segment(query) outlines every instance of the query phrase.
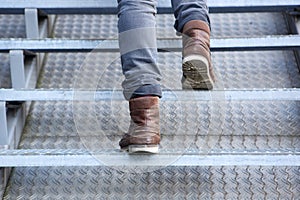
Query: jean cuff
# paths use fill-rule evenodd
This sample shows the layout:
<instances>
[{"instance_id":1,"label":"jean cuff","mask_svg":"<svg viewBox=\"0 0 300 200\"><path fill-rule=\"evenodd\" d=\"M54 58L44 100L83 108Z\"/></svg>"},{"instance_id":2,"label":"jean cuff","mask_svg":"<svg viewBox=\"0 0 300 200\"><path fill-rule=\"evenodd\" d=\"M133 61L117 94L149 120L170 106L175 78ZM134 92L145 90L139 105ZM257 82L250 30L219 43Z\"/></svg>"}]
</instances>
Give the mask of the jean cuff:
<instances>
[{"instance_id":1,"label":"jean cuff","mask_svg":"<svg viewBox=\"0 0 300 200\"><path fill-rule=\"evenodd\" d=\"M129 99L140 97L147 96L158 96L160 99L162 96L162 91L160 85L152 85L148 84L150 85L144 85L135 90L132 95L131 95ZM126 95L125 96L126 98Z\"/></svg>"}]
</instances>

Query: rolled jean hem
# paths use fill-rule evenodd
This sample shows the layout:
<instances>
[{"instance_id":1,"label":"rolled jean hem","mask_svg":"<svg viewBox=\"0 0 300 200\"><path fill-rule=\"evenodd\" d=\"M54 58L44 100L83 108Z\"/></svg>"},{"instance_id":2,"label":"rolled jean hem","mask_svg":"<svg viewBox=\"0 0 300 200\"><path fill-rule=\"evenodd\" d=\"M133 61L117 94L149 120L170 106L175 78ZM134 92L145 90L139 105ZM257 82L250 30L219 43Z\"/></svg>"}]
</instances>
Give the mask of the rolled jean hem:
<instances>
[{"instance_id":1,"label":"rolled jean hem","mask_svg":"<svg viewBox=\"0 0 300 200\"><path fill-rule=\"evenodd\" d=\"M176 29L177 35L181 35L184 25L188 22L194 20L199 20L207 23L210 28L210 21L206 18L202 16L192 15L188 17L181 21L179 24L175 24L174 27Z\"/></svg>"},{"instance_id":2,"label":"rolled jean hem","mask_svg":"<svg viewBox=\"0 0 300 200\"><path fill-rule=\"evenodd\" d=\"M146 96L158 96L160 99L162 96L162 91L160 85L152 85L148 84L150 85L144 85L140 87L133 92L129 91L130 90L125 90L123 91L125 99L128 100L133 99L131 98L136 98Z\"/></svg>"}]
</instances>

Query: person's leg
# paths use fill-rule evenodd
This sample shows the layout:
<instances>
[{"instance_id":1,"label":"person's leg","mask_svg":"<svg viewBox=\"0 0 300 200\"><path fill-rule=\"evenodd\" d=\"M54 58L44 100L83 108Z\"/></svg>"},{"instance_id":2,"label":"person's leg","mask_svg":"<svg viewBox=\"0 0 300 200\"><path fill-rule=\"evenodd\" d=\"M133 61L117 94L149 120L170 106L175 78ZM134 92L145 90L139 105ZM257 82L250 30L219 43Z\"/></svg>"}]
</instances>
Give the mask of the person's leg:
<instances>
[{"instance_id":1,"label":"person's leg","mask_svg":"<svg viewBox=\"0 0 300 200\"><path fill-rule=\"evenodd\" d=\"M174 27L178 32L182 34L183 40L183 47L182 51L183 57L183 65L182 63L183 75L182 83L184 89L212 89L214 80L215 79L211 63L210 48L210 21L208 12L208 8L205 0L172 0L172 5L174 13L176 19Z\"/></svg>"},{"instance_id":2,"label":"person's leg","mask_svg":"<svg viewBox=\"0 0 300 200\"><path fill-rule=\"evenodd\" d=\"M127 100L133 97L140 96L145 96L152 95L161 97L161 90L160 85L161 75L157 63L156 25L156 21L155 20L157 0L118 0L118 17L119 43L121 55L122 70L125 77L125 79L122 84L124 91L124 95Z\"/></svg>"},{"instance_id":3,"label":"person's leg","mask_svg":"<svg viewBox=\"0 0 300 200\"><path fill-rule=\"evenodd\" d=\"M206 23L210 26L210 21L207 4L206 5L206 0L172 0L172 7L174 12L175 20L175 24L174 26L177 32L182 33L184 25L190 21L195 20L200 20Z\"/></svg>"},{"instance_id":4,"label":"person's leg","mask_svg":"<svg viewBox=\"0 0 300 200\"><path fill-rule=\"evenodd\" d=\"M159 99L162 94L160 86L161 75L157 63L156 28L155 16L157 0L118 0L118 16L119 44L120 48L122 69L125 79L122 84L125 98L129 101L129 105L131 121L128 132L124 135L119 144L122 149L127 150L131 153L142 151L157 153L160 140L159 125Z\"/></svg>"}]
</instances>

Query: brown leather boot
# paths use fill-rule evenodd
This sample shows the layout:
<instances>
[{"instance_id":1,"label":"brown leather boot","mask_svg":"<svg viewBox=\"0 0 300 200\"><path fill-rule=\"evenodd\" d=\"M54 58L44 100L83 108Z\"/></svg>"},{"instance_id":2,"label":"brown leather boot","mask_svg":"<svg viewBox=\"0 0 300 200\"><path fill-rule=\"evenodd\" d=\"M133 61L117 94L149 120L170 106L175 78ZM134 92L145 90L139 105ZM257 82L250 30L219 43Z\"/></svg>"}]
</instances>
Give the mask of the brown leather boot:
<instances>
[{"instance_id":1,"label":"brown leather boot","mask_svg":"<svg viewBox=\"0 0 300 200\"><path fill-rule=\"evenodd\" d=\"M129 101L129 105L131 120L129 130L123 137L119 143L122 150L126 150L130 153L143 152L154 153L158 153L158 148L160 141L160 137L159 114L159 97L147 96L145 97L141 97L132 99Z\"/></svg>"},{"instance_id":2,"label":"brown leather boot","mask_svg":"<svg viewBox=\"0 0 300 200\"><path fill-rule=\"evenodd\" d=\"M183 65L182 63L183 74L182 83L183 89L204 89L209 90L213 88L213 84L215 79L211 63L210 46L210 29L207 23L203 21L199 20L192 20L185 24L183 31L183 39L182 37L183 45Z\"/></svg>"}]
</instances>

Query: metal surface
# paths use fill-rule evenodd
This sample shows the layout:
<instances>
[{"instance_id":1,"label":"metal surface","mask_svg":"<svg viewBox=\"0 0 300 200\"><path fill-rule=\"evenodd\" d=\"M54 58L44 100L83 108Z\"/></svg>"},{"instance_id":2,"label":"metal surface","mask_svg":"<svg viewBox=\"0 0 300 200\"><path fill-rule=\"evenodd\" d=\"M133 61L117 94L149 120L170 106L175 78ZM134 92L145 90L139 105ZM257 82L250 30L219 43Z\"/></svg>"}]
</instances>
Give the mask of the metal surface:
<instances>
[{"instance_id":1,"label":"metal surface","mask_svg":"<svg viewBox=\"0 0 300 200\"><path fill-rule=\"evenodd\" d=\"M24 12L25 15L26 37L32 39L36 39L40 38L39 28L38 15L38 10L36 9L26 8Z\"/></svg>"},{"instance_id":2,"label":"metal surface","mask_svg":"<svg viewBox=\"0 0 300 200\"><path fill-rule=\"evenodd\" d=\"M300 138L297 137L300 128L300 124L296 123L300 118L298 114L300 102L288 101L273 101L223 102L210 103L193 101L185 102L170 102L162 101L160 105L161 111L161 132L163 136L162 143L162 149L168 149L182 147L197 149L212 149L249 151L262 150L271 151L275 149L282 150L297 151ZM129 116L128 105L126 101L116 102L105 101L103 102L80 102L76 103L72 102L35 102L30 113L23 137L19 147L23 149L84 149L86 144L92 149L106 148L119 149L118 143L123 133L127 131L129 123ZM195 146L190 145L195 142Z\"/></svg>"},{"instance_id":3,"label":"metal surface","mask_svg":"<svg viewBox=\"0 0 300 200\"><path fill-rule=\"evenodd\" d=\"M1 126L2 127L0 133L0 149L14 149L18 146L25 123L26 117L26 106L25 104L21 105L16 108L12 109L7 109L6 104L5 102L0 102L1 109L0 107L1 114L0 118ZM1 168L0 166L0 195L1 197L6 186L11 172L11 168Z\"/></svg>"},{"instance_id":4,"label":"metal surface","mask_svg":"<svg viewBox=\"0 0 300 200\"><path fill-rule=\"evenodd\" d=\"M0 39L0 51L6 52L9 50L26 50L36 52L88 52L92 51L115 52L119 51L118 40L82 40L52 39L43 39L39 40L21 39L12 39L6 40ZM211 41L211 51L232 51L261 50L275 50L282 49L280 50L300 49L300 35L289 35L287 36L271 36L252 38L235 38L213 39ZM181 39L161 39L156 43L159 50L166 51L181 51L182 46Z\"/></svg>"},{"instance_id":5,"label":"metal surface","mask_svg":"<svg viewBox=\"0 0 300 200\"><path fill-rule=\"evenodd\" d=\"M6 183L6 178L5 180L6 177L4 175L4 168L0 168L0 197L3 197L3 194L5 189Z\"/></svg>"},{"instance_id":6,"label":"metal surface","mask_svg":"<svg viewBox=\"0 0 300 200\"><path fill-rule=\"evenodd\" d=\"M300 166L300 152L291 152L287 151L283 152L279 151L269 152L253 152L249 151L239 152L213 152L185 151L182 155L182 151L176 151L176 149L166 150L160 150L160 153L156 155L129 155L125 152L121 152L116 150L100 150L96 152L81 150L74 150L70 149L64 150L57 149L55 150L51 149L33 150L0 150L0 167L53 166L100 166L123 167L146 166L150 167L157 166L165 167L165 160L174 160L173 164L168 162L168 166L255 166L259 163L260 166ZM102 161L106 161L111 160L108 164Z\"/></svg>"},{"instance_id":7,"label":"metal surface","mask_svg":"<svg viewBox=\"0 0 300 200\"><path fill-rule=\"evenodd\" d=\"M25 87L26 83L25 85L26 80L25 75L24 58L23 51L21 50L11 50L9 54L10 54L10 67L11 73L12 87L16 89L26 88Z\"/></svg>"},{"instance_id":8,"label":"metal surface","mask_svg":"<svg viewBox=\"0 0 300 200\"><path fill-rule=\"evenodd\" d=\"M39 0L21 0L23 1L15 0L0 0L1 6L0 13L7 14L21 14L24 12L24 8L35 8L39 9L48 14L115 14L117 11L117 2L108 0L90 0L84 1L84 3L80 0L63 1L53 0L37 1ZM215 0L211 1L208 1L208 5L212 13L216 12L220 13L229 12L257 12L262 11L266 12L283 11L297 7L300 5L300 0L294 0L285 1L275 0L272 1L268 0L254 0L250 1L236 0ZM158 13L172 13L171 4L170 0L162 0L158 2Z\"/></svg>"},{"instance_id":9,"label":"metal surface","mask_svg":"<svg viewBox=\"0 0 300 200\"><path fill-rule=\"evenodd\" d=\"M187 145L186 154L176 162L172 162L174 167L161 167L139 173L136 168L124 167L91 166L81 167L66 166L58 167L16 167L11 175L3 199L226 199L297 199L300 189L300 177L299 157L300 104L297 91L300 86L300 77L293 51L267 51L212 52L212 58L214 67L218 75L218 81L215 87L217 91L224 90L234 95L226 98L249 99L265 98L272 101L234 101L208 102L161 101L161 114L162 152ZM90 158L86 153L83 134L96 134L96 138L90 137L91 146L100 152L105 153L104 149L118 149L118 142L123 132L127 130L129 121L128 106L125 101L113 102L109 101L87 102L78 105L71 101L40 101L34 102L29 113L18 150L9 151L13 157L27 152L34 154L33 158L27 153L26 157L33 163L41 159L51 158L49 163L54 165L55 161L68 165L67 160L77 165L79 159ZM103 52L91 57L85 53L49 53L38 83L38 88L47 88L52 92L57 88L65 88L55 92L65 91L71 96L75 81L85 82L96 77L101 77L97 86L98 90L114 91L113 98L121 97L121 86L122 76L118 52L114 53ZM241 14L212 14L212 32L214 41L225 37L256 38L266 38L266 35L284 35L289 33L282 14L278 13L245 13ZM54 29L54 36L60 38L73 39L116 38L116 16L68 16L60 15L57 19ZM165 52L159 54L159 62L164 76L163 84L171 99L175 96L171 91L181 90L181 52ZM287 10L284 6L277 6L273 4L285 4L293 1L211 1L211 3L230 3L243 12L243 8L238 8L239 4L272 4L274 7L246 7L247 10ZM158 31L160 38L175 38L172 16L158 18L158 25L162 30ZM113 150L115 156L126 162L127 156L117 150ZM84 12L97 12L100 10L80 9ZM275 101L276 96L272 96L274 91L282 101ZM84 64L93 66L82 71ZM293 100L286 100L287 92ZM221 163L227 166L209 166ZM71 12L72 8L58 11ZM247 95L240 96L245 88ZM187 163L194 166L181 167ZM18 1L19 5L29 1ZM59 92L60 99L66 98ZM59 1L59 6L67 1ZM12 159L15 164L20 160ZM15 34L3 34L11 37ZM14 116L10 109L10 118ZM88 162L80 160L87 166ZM7 62L5 55L3 63ZM9 21L4 18L3 23ZM230 9L225 7L224 12ZM7 12L12 10L1 10Z\"/></svg>"},{"instance_id":10,"label":"metal surface","mask_svg":"<svg viewBox=\"0 0 300 200\"><path fill-rule=\"evenodd\" d=\"M13 185L9 186L11 192L7 192L4 197L5 200L22 198L27 199L96 199L201 199L288 199L297 199L300 185L300 178L299 167L264 167L246 166L242 167L228 166L216 166L212 167L168 167L151 172L137 174L133 169L131 174L105 167L21 167L15 169L11 178Z\"/></svg>"},{"instance_id":11,"label":"metal surface","mask_svg":"<svg viewBox=\"0 0 300 200\"><path fill-rule=\"evenodd\" d=\"M7 149L10 147L16 147L18 141L17 141L20 137L23 127L25 120L25 116L21 119L24 120L21 127L15 124L13 120L19 119L19 112L11 112L11 110L8 111L7 107L5 102L1 102L1 119L0 125L1 123L0 144L1 142L0 149ZM24 17L19 15L0 15L0 38L21 38L25 37L25 32ZM12 88L9 60L9 54L1 54L0 57L0 88ZM0 199L3 195L8 181L9 175L10 177L11 168L0 168ZM16 133L17 130L20 133ZM10 113L8 116L8 112Z\"/></svg>"},{"instance_id":12,"label":"metal surface","mask_svg":"<svg viewBox=\"0 0 300 200\"><path fill-rule=\"evenodd\" d=\"M36 66L39 64L39 58L32 55L25 57L23 50L16 50L18 51L11 50L8 57L2 56L2 62L1 69L5 70L9 69L8 74L0 74L6 78L2 79L1 84L1 88L35 88L40 67ZM1 102L1 124L2 128L0 134L0 148L9 149L14 149L18 146L25 123L27 113L29 108L30 102L24 103L17 106L8 107L6 102ZM0 17L0 28L4 27L4 31L2 31L1 37L8 38L21 38L25 36L25 26L29 32L32 27L28 25L35 24L31 17L27 17L32 13L28 12L25 12L25 17L21 16L14 16ZM1 168L0 179L0 196L2 196L3 191L7 184L7 182L11 172L11 168ZM4 76L10 76L10 80ZM27 27L24 22L24 21L27 21ZM44 26L39 26L40 28Z\"/></svg>"},{"instance_id":13,"label":"metal surface","mask_svg":"<svg viewBox=\"0 0 300 200\"><path fill-rule=\"evenodd\" d=\"M163 101L188 101L192 100L197 101L288 101L300 101L300 89L267 89L259 90L261 89L252 90L246 89L242 90L208 91L183 91L177 90L167 91L163 91ZM120 101L124 100L122 91L112 90L93 91L75 90L77 89L70 90L54 89L56 90L38 89L30 90L0 89L0 100L3 101L112 101Z\"/></svg>"},{"instance_id":14,"label":"metal surface","mask_svg":"<svg viewBox=\"0 0 300 200\"><path fill-rule=\"evenodd\" d=\"M24 15L0 15L0 38L25 38L26 36L25 26L24 19Z\"/></svg>"},{"instance_id":15,"label":"metal surface","mask_svg":"<svg viewBox=\"0 0 300 200\"><path fill-rule=\"evenodd\" d=\"M52 28L54 21L55 16L50 16L52 15L47 16L42 12L35 8L29 7L30 8L25 8L24 14L26 31L26 38L30 39L34 39L45 38L49 37L51 32L52 32Z\"/></svg>"},{"instance_id":16,"label":"metal surface","mask_svg":"<svg viewBox=\"0 0 300 200\"><path fill-rule=\"evenodd\" d=\"M8 180L11 170L11 168L0 168L0 197L2 197L4 193L6 185L7 185Z\"/></svg>"},{"instance_id":17,"label":"metal surface","mask_svg":"<svg viewBox=\"0 0 300 200\"><path fill-rule=\"evenodd\" d=\"M258 90L262 90L265 88L296 88L300 87L300 75L294 58L293 52L287 51L267 51L253 52L212 52L212 58L218 80L215 85L215 90L224 90L224 88L231 90L235 88L239 90L256 88ZM46 88L50 89L55 88L73 89L78 91L81 88L92 88L96 90L122 90L121 83L123 79L121 68L121 63L119 59L119 53L96 53L92 55L81 53L54 53L48 55L48 60L45 64L44 70L41 74L41 80L38 85L39 88ZM163 89L175 90L182 90L181 79L182 74L181 67L181 53L160 53L158 59L160 69L163 77L162 82ZM78 88L74 87L74 83L80 81L81 84ZM87 80L98 80L92 85Z\"/></svg>"},{"instance_id":18,"label":"metal surface","mask_svg":"<svg viewBox=\"0 0 300 200\"><path fill-rule=\"evenodd\" d=\"M285 20L282 13L228 13L226 14L211 14L210 16L211 20L212 38L234 38L238 37L243 38L252 37L256 36L256 37L268 35L286 35L290 33L285 23ZM118 34L117 25L118 19L117 15L58 15L56 21L56 25L54 26L53 37L63 39L116 39ZM174 28L174 22L175 20L173 15L162 14L156 16L157 28L157 37L165 39L168 38L177 38L175 29Z\"/></svg>"},{"instance_id":19,"label":"metal surface","mask_svg":"<svg viewBox=\"0 0 300 200\"><path fill-rule=\"evenodd\" d=\"M9 54L0 54L0 65L1 63L0 72L0 87L3 88L11 88L11 80L10 67L9 58Z\"/></svg>"},{"instance_id":20,"label":"metal surface","mask_svg":"<svg viewBox=\"0 0 300 200\"><path fill-rule=\"evenodd\" d=\"M1 101L0 104L0 123L2 127L0 133L0 146L3 146L8 144L8 132L6 112L6 103L5 101Z\"/></svg>"},{"instance_id":21,"label":"metal surface","mask_svg":"<svg viewBox=\"0 0 300 200\"><path fill-rule=\"evenodd\" d=\"M7 133L6 139L7 143L5 144L6 146L6 148L13 149L17 148L22 134L26 119L26 106L25 104L21 105L17 107L19 108L9 109L8 109L6 113L7 127Z\"/></svg>"}]
</instances>

